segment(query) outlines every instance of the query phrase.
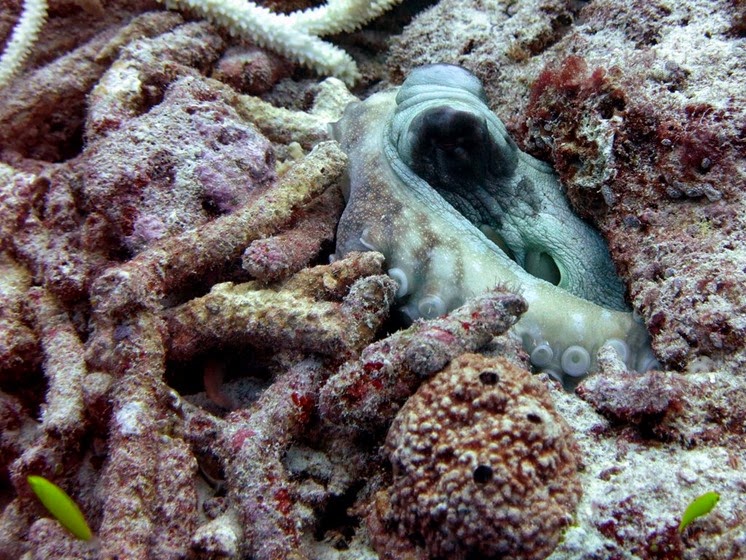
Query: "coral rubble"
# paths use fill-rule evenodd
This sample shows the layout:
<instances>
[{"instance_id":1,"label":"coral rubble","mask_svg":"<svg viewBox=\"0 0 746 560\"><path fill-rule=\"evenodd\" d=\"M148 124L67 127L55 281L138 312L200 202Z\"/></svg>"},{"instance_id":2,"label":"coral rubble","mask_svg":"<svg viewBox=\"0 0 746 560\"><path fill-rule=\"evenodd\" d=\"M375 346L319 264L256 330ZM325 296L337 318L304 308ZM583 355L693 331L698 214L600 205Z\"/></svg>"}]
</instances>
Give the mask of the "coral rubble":
<instances>
[{"instance_id":1,"label":"coral rubble","mask_svg":"<svg viewBox=\"0 0 746 560\"><path fill-rule=\"evenodd\" d=\"M329 127L354 98L339 79L314 82L293 62L228 36L194 12L168 12L156 0L50 1L46 26L0 99L0 560L234 558L317 560L431 559L505 556L557 560L744 559L746 388L744 213L744 10L731 0L646 1L482 0L407 1L399 14L360 34L334 36L364 69L363 96L402 82L414 67L431 61L461 64L482 80L489 105L522 150L555 166L573 209L601 231L642 332L647 327L663 370L634 374L611 345L594 355L597 372L564 388L546 374L534 375L515 325L537 309L531 294L481 273L486 291L441 316L403 326L392 312L403 278L379 252L332 252L349 169L357 165L330 138ZM96 537L85 543L69 533L38 503L25 478L33 473L54 481L78 503ZM679 532L679 518L693 498L714 490L722 497L714 509ZM328 25L329 8L276 18L301 26L310 37ZM8 0L0 17L0 44L7 45L22 9L22 0ZM308 0L273 0L266 5L278 13L311 7ZM422 9L397 38L397 24Z\"/></svg>"}]
</instances>

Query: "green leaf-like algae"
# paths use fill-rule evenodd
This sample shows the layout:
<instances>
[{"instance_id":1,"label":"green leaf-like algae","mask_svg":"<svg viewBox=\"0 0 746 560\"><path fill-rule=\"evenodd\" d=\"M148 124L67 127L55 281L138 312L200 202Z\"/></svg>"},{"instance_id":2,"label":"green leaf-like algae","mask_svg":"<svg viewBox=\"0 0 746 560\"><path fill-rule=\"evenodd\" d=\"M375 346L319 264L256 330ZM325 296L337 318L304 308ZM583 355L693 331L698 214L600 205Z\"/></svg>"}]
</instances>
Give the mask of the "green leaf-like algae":
<instances>
[{"instance_id":1,"label":"green leaf-like algae","mask_svg":"<svg viewBox=\"0 0 746 560\"><path fill-rule=\"evenodd\" d=\"M78 506L67 493L58 486L43 477L32 475L26 478L32 490L47 509L62 525L78 538L87 541L92 538L92 532Z\"/></svg>"},{"instance_id":2,"label":"green leaf-like algae","mask_svg":"<svg viewBox=\"0 0 746 560\"><path fill-rule=\"evenodd\" d=\"M687 507L682 516L678 530L681 532L694 520L709 513L713 509L720 499L720 495L716 492L712 491L713 492L708 492L694 499Z\"/></svg>"}]
</instances>

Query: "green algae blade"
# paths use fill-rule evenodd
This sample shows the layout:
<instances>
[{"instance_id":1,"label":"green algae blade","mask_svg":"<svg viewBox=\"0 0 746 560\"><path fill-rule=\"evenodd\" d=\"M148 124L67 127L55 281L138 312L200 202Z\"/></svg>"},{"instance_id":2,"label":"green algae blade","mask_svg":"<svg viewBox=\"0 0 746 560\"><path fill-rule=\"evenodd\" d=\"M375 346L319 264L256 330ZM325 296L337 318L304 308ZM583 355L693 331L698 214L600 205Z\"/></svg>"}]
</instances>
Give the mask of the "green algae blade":
<instances>
[{"instance_id":1,"label":"green algae blade","mask_svg":"<svg viewBox=\"0 0 746 560\"><path fill-rule=\"evenodd\" d=\"M92 538L92 532L78 506L67 493L58 486L41 476L29 475L27 480L32 490L47 509L62 525L78 538L87 541Z\"/></svg>"},{"instance_id":2,"label":"green algae blade","mask_svg":"<svg viewBox=\"0 0 746 560\"><path fill-rule=\"evenodd\" d=\"M720 495L716 492L712 491L713 492L708 492L694 499L687 507L682 516L678 530L681 532L692 522L696 519L707 514L713 509L720 499Z\"/></svg>"}]
</instances>

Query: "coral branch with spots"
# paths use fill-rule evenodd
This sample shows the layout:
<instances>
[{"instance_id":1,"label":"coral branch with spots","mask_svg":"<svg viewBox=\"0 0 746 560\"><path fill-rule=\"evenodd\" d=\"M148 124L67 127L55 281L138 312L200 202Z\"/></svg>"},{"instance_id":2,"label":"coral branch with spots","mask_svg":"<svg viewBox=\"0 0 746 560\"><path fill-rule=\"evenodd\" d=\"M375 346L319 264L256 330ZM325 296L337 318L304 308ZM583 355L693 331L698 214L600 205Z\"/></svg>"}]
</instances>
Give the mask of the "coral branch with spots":
<instances>
[{"instance_id":1,"label":"coral branch with spots","mask_svg":"<svg viewBox=\"0 0 746 560\"><path fill-rule=\"evenodd\" d=\"M341 303L330 301L316 301L299 291L262 289L254 283L234 285L230 283L215 285L209 294L168 311L166 317L169 333L169 358L182 361L220 345L239 347L247 344L266 349L281 348L289 331L294 332L293 345L296 349L341 358L353 354L376 333L393 300L395 285L387 275L364 277L354 283Z\"/></svg>"},{"instance_id":2,"label":"coral branch with spots","mask_svg":"<svg viewBox=\"0 0 746 560\"><path fill-rule=\"evenodd\" d=\"M211 429L209 441L205 437L205 429L200 426L201 416L199 412L187 413L188 426L195 426L190 437L200 447L213 449L223 463L230 507L236 510L242 533L237 539L244 543L242 553L258 560L271 560L275 558L304 558L301 545L303 505L297 502L296 488L283 464L283 458L289 446L307 430L317 394L325 374L320 363L307 359L297 364L274 380L274 382L250 408L234 412L216 425L220 430L217 435ZM196 540L204 552L220 553L225 551L208 545L210 530L204 530Z\"/></svg>"},{"instance_id":3,"label":"coral branch with spots","mask_svg":"<svg viewBox=\"0 0 746 560\"><path fill-rule=\"evenodd\" d=\"M4 255L0 264L0 274L4 280L0 289L0 370L4 372L4 376L19 376L34 370L38 363L39 340L36 332L23 321L23 304L32 280L27 271L21 266Z\"/></svg>"},{"instance_id":4,"label":"coral branch with spots","mask_svg":"<svg viewBox=\"0 0 746 560\"><path fill-rule=\"evenodd\" d=\"M177 398L163 381L165 370L164 324L153 311L137 308L126 317L116 318L106 315L97 319L98 340L107 332L112 351L105 356L97 356L97 365L117 377L110 392L112 408L109 424L109 452L101 473L103 503L101 521L98 531L101 541L101 555L105 557L135 557L153 554L167 558L179 550L185 550L197 525L196 492L193 476L196 470L196 463L180 433L175 407ZM126 319L126 326L120 326L120 319Z\"/></svg>"}]
</instances>

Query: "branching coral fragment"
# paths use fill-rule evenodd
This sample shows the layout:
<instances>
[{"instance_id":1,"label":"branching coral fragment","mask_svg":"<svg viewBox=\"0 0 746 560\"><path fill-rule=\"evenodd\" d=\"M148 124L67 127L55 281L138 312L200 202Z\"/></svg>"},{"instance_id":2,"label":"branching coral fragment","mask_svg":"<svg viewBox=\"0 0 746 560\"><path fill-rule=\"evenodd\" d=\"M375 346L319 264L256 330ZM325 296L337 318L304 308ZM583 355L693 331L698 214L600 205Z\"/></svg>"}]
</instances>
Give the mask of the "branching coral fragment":
<instances>
[{"instance_id":1,"label":"branching coral fragment","mask_svg":"<svg viewBox=\"0 0 746 560\"><path fill-rule=\"evenodd\" d=\"M295 141L305 149L310 149L321 141L329 139L329 123L338 120L349 103L357 100L347 89L341 81L335 78L328 78L319 84L318 93L309 112L292 111L282 107L277 107L255 96L243 95L237 96L235 108L240 114L253 123L272 141L287 144Z\"/></svg>"},{"instance_id":2,"label":"branching coral fragment","mask_svg":"<svg viewBox=\"0 0 746 560\"><path fill-rule=\"evenodd\" d=\"M331 423L342 423L354 430L365 431L386 425L401 405L416 389L423 380L442 368L453 358L466 351L474 351L488 343L493 337L506 331L526 309L525 301L517 295L493 291L475 298L445 317L425 322L418 322L408 329L394 334L365 348L358 359L342 366L323 388L320 399L320 414Z\"/></svg>"},{"instance_id":3,"label":"branching coral fragment","mask_svg":"<svg viewBox=\"0 0 746 560\"><path fill-rule=\"evenodd\" d=\"M371 339L387 314L395 293L395 285L388 276L381 275L360 279L351 288L349 293L341 303L320 301L286 290L261 289L254 283L235 285L229 283L216 285L208 295L193 300L168 312L167 317L170 339L170 358L176 360L188 359L198 352L208 350L218 345L235 347L248 344L261 348L274 349L292 347L306 351L341 357L349 354Z\"/></svg>"},{"instance_id":4,"label":"branching coral fragment","mask_svg":"<svg viewBox=\"0 0 746 560\"><path fill-rule=\"evenodd\" d=\"M219 263L229 264L239 259L244 249L253 241L274 233L280 225L292 218L295 210L322 192L340 176L346 160L345 156L333 142L327 142L318 145L302 163L292 168L274 187L258 200L230 214L214 220L199 228L168 239L124 264L101 275L92 287L93 299L110 309L123 309L134 302L154 301L152 296L179 289L217 267Z\"/></svg>"},{"instance_id":5,"label":"branching coral fragment","mask_svg":"<svg viewBox=\"0 0 746 560\"><path fill-rule=\"evenodd\" d=\"M19 69L25 60L37 38L40 31L46 20L48 7L47 0L25 0L22 14L20 20L14 29L10 40L0 58L0 88L4 87Z\"/></svg>"},{"instance_id":6,"label":"branching coral fragment","mask_svg":"<svg viewBox=\"0 0 746 560\"><path fill-rule=\"evenodd\" d=\"M44 369L47 377L48 389L46 399L47 405L42 417L42 428L64 438L79 437L81 429L84 425L84 411L83 394L84 378L88 372L83 356L83 346L67 314L51 294L40 288L33 288L28 292L34 311L37 330L42 336L41 342L44 353Z\"/></svg>"},{"instance_id":7,"label":"branching coral fragment","mask_svg":"<svg viewBox=\"0 0 746 560\"><path fill-rule=\"evenodd\" d=\"M291 483L281 460L288 447L306 428L324 373L319 363L305 361L296 365L275 382L263 395L252 410L233 413L227 419L229 426L220 443L227 461L226 470L231 482L229 490L238 509L245 535L245 542L250 556L259 560L272 560L276 558L303 558L300 544L299 517Z\"/></svg>"},{"instance_id":8,"label":"branching coral fragment","mask_svg":"<svg viewBox=\"0 0 746 560\"><path fill-rule=\"evenodd\" d=\"M374 2L363 0L330 0L326 6L305 12L292 14L288 16L274 13L249 1L237 0L158 0L173 8L186 8L214 21L227 29L233 34L247 39L261 46L270 48L326 75L335 75L349 84L360 77L354 61L347 53L329 43L322 41L316 36L354 30L391 8L398 0L381 0Z\"/></svg>"}]
</instances>

